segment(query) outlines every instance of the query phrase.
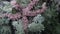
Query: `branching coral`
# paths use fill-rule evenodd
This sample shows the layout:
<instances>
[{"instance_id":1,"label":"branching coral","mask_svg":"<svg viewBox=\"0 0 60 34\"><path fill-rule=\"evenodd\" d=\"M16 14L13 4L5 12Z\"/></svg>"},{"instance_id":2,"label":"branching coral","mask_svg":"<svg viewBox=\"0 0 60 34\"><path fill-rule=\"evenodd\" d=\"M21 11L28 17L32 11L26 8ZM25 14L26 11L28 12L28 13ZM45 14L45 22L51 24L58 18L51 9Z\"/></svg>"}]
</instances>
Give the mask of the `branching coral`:
<instances>
[{"instance_id":1,"label":"branching coral","mask_svg":"<svg viewBox=\"0 0 60 34\"><path fill-rule=\"evenodd\" d=\"M47 9L46 4L46 3L45 1L42 5L42 8L37 10L32 10L34 11L31 10L33 7L39 0L31 0L31 2L27 5L28 6L24 8L15 1L17 0L12 0L11 3L11 4L13 7L14 8L17 10L20 10L18 11L22 10L21 13L19 12L15 14L9 14L11 13L6 14L8 13L3 14L4 16L5 18L5 16L12 20L17 20L22 17L22 19L24 26L23 25L25 32L27 29L27 27L29 22L27 18L27 16L36 16L38 14L42 13Z\"/></svg>"}]
</instances>

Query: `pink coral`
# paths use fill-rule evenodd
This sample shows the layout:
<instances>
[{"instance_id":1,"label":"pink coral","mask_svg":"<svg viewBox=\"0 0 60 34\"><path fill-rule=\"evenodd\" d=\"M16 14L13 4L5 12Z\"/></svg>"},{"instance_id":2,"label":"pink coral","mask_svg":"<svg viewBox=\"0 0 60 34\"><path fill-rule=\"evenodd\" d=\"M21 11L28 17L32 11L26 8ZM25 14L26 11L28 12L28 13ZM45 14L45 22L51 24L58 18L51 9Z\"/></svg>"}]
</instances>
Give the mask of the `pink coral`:
<instances>
[{"instance_id":1,"label":"pink coral","mask_svg":"<svg viewBox=\"0 0 60 34\"><path fill-rule=\"evenodd\" d=\"M34 10L35 11L30 11L32 7L33 9L33 6L40 0L32 0L28 5L27 7L22 9L22 15L20 12L15 14L4 14L4 15L13 20L18 20L21 16L22 18L22 19L24 26L23 26L25 31L26 29L27 31L28 22L29 22L26 16L35 16L40 13L42 13L47 9L46 4L46 3L45 1L42 5L42 9ZM21 9L22 7L14 0L12 0L11 2L11 6L12 4L14 8L15 6L16 9ZM19 7L20 8L18 8L18 7Z\"/></svg>"}]
</instances>

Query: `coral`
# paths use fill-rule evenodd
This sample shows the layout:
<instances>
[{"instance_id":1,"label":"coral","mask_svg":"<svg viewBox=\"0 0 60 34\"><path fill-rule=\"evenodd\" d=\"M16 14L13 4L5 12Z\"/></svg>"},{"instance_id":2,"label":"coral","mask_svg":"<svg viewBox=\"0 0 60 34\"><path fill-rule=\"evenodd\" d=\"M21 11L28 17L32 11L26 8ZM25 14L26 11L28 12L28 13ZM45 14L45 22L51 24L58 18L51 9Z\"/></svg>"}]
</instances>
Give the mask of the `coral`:
<instances>
[{"instance_id":1,"label":"coral","mask_svg":"<svg viewBox=\"0 0 60 34\"><path fill-rule=\"evenodd\" d=\"M37 15L42 13L45 12L46 8L47 9L46 3L45 1L42 5L42 8L37 10L31 10L35 4L37 4L39 0L31 0L29 4L25 7L22 7L19 3L18 4L16 0L13 0L9 3L11 3L13 9L14 7L17 11L18 10L20 11L14 14L12 13L5 13L0 15L4 15L2 16L0 16L0 18L4 17L8 17L8 19L13 20L13 21L18 20L22 17L23 28L27 33L27 28L29 23L29 19L28 21L27 16L33 17L31 16L37 16ZM41 23L40 21L39 27L40 26L43 28L44 27ZM10 12L12 10L10 6L9 11L8 9L6 10ZM39 24L35 25L38 26L38 25ZM5 8L4 9L5 11ZM11 10L10 11L10 9L11 9ZM34 27L35 27L35 26L34 25Z\"/></svg>"},{"instance_id":2,"label":"coral","mask_svg":"<svg viewBox=\"0 0 60 34\"><path fill-rule=\"evenodd\" d=\"M1 27L0 32L0 34L11 34L11 31L9 26L7 26L3 25L5 26L0 26Z\"/></svg>"},{"instance_id":3,"label":"coral","mask_svg":"<svg viewBox=\"0 0 60 34\"><path fill-rule=\"evenodd\" d=\"M15 32L15 34L24 34L23 25L21 20L17 20L19 21L13 21L12 24L16 29Z\"/></svg>"},{"instance_id":4,"label":"coral","mask_svg":"<svg viewBox=\"0 0 60 34\"><path fill-rule=\"evenodd\" d=\"M28 6L26 8L22 9L22 19L24 26L23 26L25 31L26 29L27 31L28 24L28 20L26 16L35 16L40 13L44 12L46 9L46 5L45 7L46 3L43 3L42 7L43 8L38 10L32 11L30 11L33 6L34 6L37 1L38 3L38 0L33 0L33 2L32 0L30 4L28 4ZM15 1L15 3L16 3L16 2Z\"/></svg>"},{"instance_id":5,"label":"coral","mask_svg":"<svg viewBox=\"0 0 60 34\"><path fill-rule=\"evenodd\" d=\"M42 23L44 20L44 16L43 18L40 14L35 17L34 18L32 23L28 25L28 27L29 31L34 32L39 31L40 32L44 30L44 25Z\"/></svg>"},{"instance_id":6,"label":"coral","mask_svg":"<svg viewBox=\"0 0 60 34\"><path fill-rule=\"evenodd\" d=\"M9 2L5 1L1 1L0 6L0 12L2 13L6 12L4 13L11 13L12 9L12 7Z\"/></svg>"},{"instance_id":7,"label":"coral","mask_svg":"<svg viewBox=\"0 0 60 34\"><path fill-rule=\"evenodd\" d=\"M30 11L31 8L35 5L36 2L38 2L38 0L33 0L33 1L32 0L30 4L28 4L28 6L26 8L22 9L22 15L21 16L18 16L18 17L24 17L22 18L23 19L23 23L24 21L27 20L27 17L26 16L35 16L40 13L44 12L46 10L47 7L46 7L46 3L44 3L42 4L42 9L39 9L34 11ZM17 17L16 16L17 14L4 14L6 16L12 19L16 19ZM16 2L14 1L11 2L13 6L15 6L15 7L19 7L19 6L17 6L18 4L16 5ZM14 17L12 17L13 15ZM18 13L20 15L19 13ZM13 3L12 2L13 2ZM15 4L14 4L15 3ZM15 5L16 5L16 6ZM15 18L16 17L16 18ZM27 22L28 22L28 21Z\"/></svg>"}]
</instances>

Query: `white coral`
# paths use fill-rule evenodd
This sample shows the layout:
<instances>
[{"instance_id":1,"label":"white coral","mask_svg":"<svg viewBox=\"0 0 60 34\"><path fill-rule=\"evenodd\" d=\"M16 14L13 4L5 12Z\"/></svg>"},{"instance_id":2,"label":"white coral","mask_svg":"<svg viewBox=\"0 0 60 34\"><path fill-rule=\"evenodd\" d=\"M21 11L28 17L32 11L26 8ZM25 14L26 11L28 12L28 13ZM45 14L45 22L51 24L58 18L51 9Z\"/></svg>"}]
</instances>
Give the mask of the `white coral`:
<instances>
[{"instance_id":1,"label":"white coral","mask_svg":"<svg viewBox=\"0 0 60 34\"><path fill-rule=\"evenodd\" d=\"M15 28L16 27L17 32L16 30L15 33L16 34L24 34L24 29L23 28L22 21L20 20L18 21L13 21L12 24Z\"/></svg>"},{"instance_id":2,"label":"white coral","mask_svg":"<svg viewBox=\"0 0 60 34\"><path fill-rule=\"evenodd\" d=\"M0 9L3 11L8 12L6 13L12 12L12 4L11 6L10 2L6 1L0 1L3 3L0 5Z\"/></svg>"},{"instance_id":3,"label":"white coral","mask_svg":"<svg viewBox=\"0 0 60 34\"><path fill-rule=\"evenodd\" d=\"M42 23L44 20L44 16L43 18L40 14L36 16L33 20L35 22L32 22L32 23L28 25L29 30L33 32L40 31L41 33L41 30L44 30L44 25Z\"/></svg>"}]
</instances>

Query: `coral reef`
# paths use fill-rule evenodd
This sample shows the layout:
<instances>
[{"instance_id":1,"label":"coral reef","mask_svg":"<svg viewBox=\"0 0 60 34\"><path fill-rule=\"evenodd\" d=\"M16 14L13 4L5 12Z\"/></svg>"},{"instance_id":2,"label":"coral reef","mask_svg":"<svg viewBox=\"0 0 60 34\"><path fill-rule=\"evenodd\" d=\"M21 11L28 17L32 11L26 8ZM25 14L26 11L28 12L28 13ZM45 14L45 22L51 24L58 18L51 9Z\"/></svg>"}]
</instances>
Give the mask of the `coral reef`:
<instances>
[{"instance_id":1,"label":"coral reef","mask_svg":"<svg viewBox=\"0 0 60 34\"><path fill-rule=\"evenodd\" d=\"M41 30L44 30L44 26L42 25L42 23L44 20L43 20L44 18L39 16L39 15L41 15L41 13L44 13L46 10L47 9L46 2L43 3L41 6L43 8L37 9L37 10L31 10L34 7L35 4L37 4L39 0L30 0L30 3L29 4L28 3L26 7L24 7L21 5L16 0L13 0L11 2L2 2L5 3L5 5L3 3L4 7L2 6L0 9L2 9L4 11L0 13L0 18L2 18L2 17L4 18L5 16L8 20L12 20L12 22L9 22L12 23L13 26L13 29L16 29L15 32L17 34L18 33L18 34L24 34L23 29L25 31L26 34L29 34L27 33L29 29L31 31L34 30L33 32L35 31L41 31ZM29 24L29 20L28 20L28 17L36 17L36 18L33 19L34 22L31 23L31 24ZM19 22L20 19L22 20L22 24L21 24L21 21ZM36 29L33 28L38 27ZM36 23L38 23L37 25ZM9 3L7 4L7 3ZM8 4L10 4L8 5ZM41 18L39 19L39 18ZM35 20L35 19L37 19ZM37 30L37 29L39 29ZM2 7L3 7L3 8ZM15 12L15 13L14 13ZM37 16L37 17L36 16ZM41 20L42 20L42 21ZM38 22L37 22L38 21ZM36 22L36 23L35 22ZM11 25L11 24L10 24ZM31 25L31 26L30 26ZM17 30L17 31L16 31Z\"/></svg>"}]
</instances>

